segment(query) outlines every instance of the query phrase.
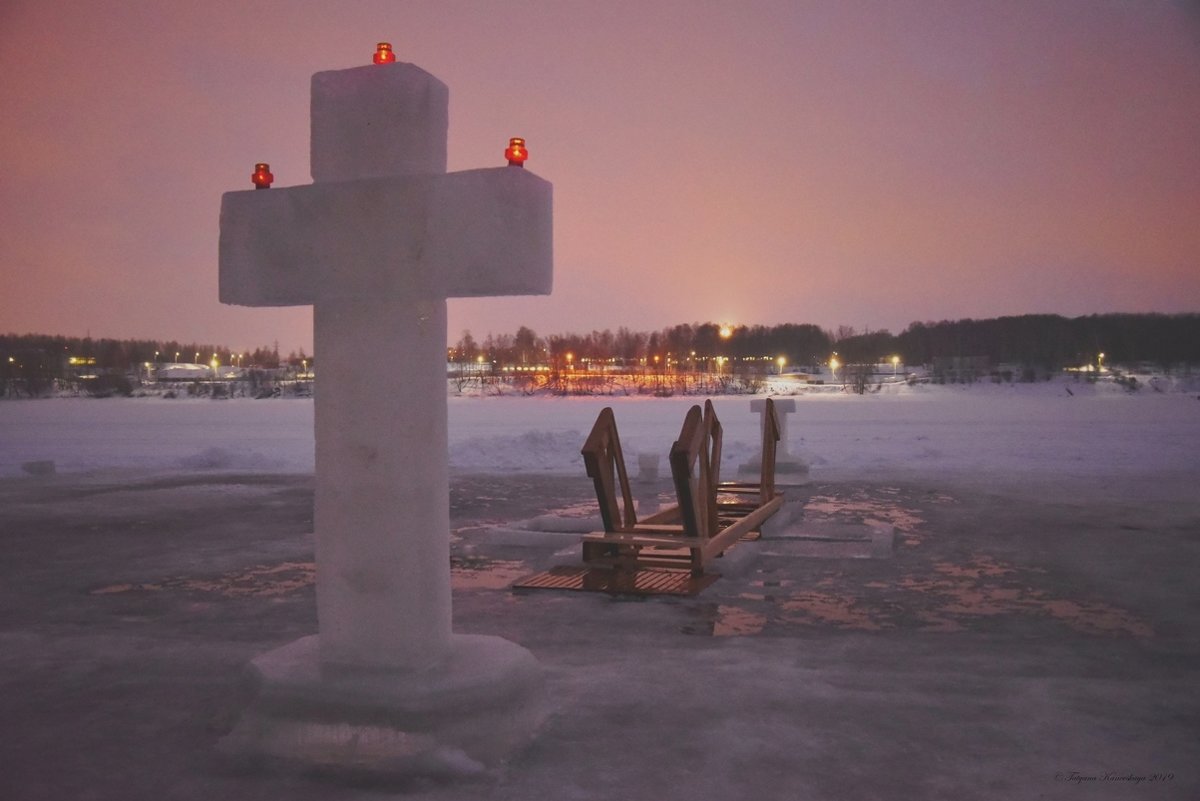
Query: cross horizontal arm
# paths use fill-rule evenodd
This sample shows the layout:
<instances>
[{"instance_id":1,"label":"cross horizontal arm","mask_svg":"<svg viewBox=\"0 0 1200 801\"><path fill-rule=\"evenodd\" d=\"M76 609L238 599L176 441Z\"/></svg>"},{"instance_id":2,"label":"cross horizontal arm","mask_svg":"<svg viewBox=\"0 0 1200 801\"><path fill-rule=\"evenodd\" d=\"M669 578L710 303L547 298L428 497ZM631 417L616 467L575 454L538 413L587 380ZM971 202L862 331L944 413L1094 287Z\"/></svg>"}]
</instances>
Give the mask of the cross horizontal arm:
<instances>
[{"instance_id":1,"label":"cross horizontal arm","mask_svg":"<svg viewBox=\"0 0 1200 801\"><path fill-rule=\"evenodd\" d=\"M552 185L525 169L498 167L443 174L385 177L275 189L230 192L222 195L219 254L220 301L249 306L309 305L326 298L405 297L458 297L549 294L552 284Z\"/></svg>"}]
</instances>

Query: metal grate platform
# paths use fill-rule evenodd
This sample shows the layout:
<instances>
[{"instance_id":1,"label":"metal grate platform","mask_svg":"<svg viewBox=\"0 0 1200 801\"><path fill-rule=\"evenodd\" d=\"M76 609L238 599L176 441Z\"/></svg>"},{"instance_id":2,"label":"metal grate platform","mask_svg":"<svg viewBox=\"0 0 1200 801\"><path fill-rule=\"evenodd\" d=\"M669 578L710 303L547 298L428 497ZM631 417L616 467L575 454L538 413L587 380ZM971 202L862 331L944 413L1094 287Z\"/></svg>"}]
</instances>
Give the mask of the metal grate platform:
<instances>
[{"instance_id":1,"label":"metal grate platform","mask_svg":"<svg viewBox=\"0 0 1200 801\"><path fill-rule=\"evenodd\" d=\"M559 566L514 583L512 589L543 589L600 592L616 594L693 596L700 592L719 578L718 574L693 575L687 570L657 569L615 570L606 568Z\"/></svg>"}]
</instances>

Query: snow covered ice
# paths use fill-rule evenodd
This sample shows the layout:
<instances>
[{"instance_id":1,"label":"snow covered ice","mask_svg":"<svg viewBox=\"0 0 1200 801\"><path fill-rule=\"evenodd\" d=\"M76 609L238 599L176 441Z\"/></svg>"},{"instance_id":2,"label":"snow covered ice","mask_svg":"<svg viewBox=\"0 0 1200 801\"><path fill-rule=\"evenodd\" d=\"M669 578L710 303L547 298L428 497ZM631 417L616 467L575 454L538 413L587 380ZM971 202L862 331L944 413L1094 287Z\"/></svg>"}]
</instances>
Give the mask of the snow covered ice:
<instances>
[{"instance_id":1,"label":"snow covered ice","mask_svg":"<svg viewBox=\"0 0 1200 801\"><path fill-rule=\"evenodd\" d=\"M1028 478L1111 476L1200 471L1200 404L1193 393L1130 393L1113 386L1084 386L1056 381L1044 384L925 387L898 386L875 396L829 393L796 396L797 410L790 418L789 447L812 465L814 475L831 479L956 476L964 480L1018 482ZM53 459L59 472L103 470L209 470L307 473L313 470L312 400L193 400L136 399L64 399L0 402L0 476L22 476L22 463ZM613 405L629 465L635 465L638 452L667 454L686 409L698 399L495 397L449 397L449 462L457 472L547 472L573 475L583 470L579 449L600 408ZM728 476L758 451L758 416L750 412L748 398L735 396L714 399L725 430L723 470Z\"/></svg>"}]
</instances>

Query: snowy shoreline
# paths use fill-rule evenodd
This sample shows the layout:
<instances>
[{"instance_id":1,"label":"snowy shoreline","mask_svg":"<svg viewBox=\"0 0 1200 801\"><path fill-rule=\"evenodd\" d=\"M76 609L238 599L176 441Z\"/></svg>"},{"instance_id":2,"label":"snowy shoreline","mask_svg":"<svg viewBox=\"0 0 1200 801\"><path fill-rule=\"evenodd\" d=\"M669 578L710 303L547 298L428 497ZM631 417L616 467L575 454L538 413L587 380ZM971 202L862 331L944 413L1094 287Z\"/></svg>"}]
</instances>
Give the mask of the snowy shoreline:
<instances>
[{"instance_id":1,"label":"snowy shoreline","mask_svg":"<svg viewBox=\"0 0 1200 801\"><path fill-rule=\"evenodd\" d=\"M790 450L812 465L813 479L847 480L857 477L896 480L944 477L982 482L1073 478L1133 478L1162 473L1200 478L1200 403L1192 392L1129 391L1110 383L1089 384L1068 379L1036 384L894 385L864 396L838 392L794 394L797 411L788 419ZM78 399L0 402L0 477L28 477L23 465L53 462L57 474L107 470L276 472L305 473L314 469L311 399L258 400L242 399ZM579 449L600 408L613 406L631 470L639 453L666 454L687 409L703 397L456 397L448 398L450 465L457 472L583 473ZM749 410L750 395L713 398L725 429L723 470L731 472L756 455L759 418Z\"/></svg>"}]
</instances>

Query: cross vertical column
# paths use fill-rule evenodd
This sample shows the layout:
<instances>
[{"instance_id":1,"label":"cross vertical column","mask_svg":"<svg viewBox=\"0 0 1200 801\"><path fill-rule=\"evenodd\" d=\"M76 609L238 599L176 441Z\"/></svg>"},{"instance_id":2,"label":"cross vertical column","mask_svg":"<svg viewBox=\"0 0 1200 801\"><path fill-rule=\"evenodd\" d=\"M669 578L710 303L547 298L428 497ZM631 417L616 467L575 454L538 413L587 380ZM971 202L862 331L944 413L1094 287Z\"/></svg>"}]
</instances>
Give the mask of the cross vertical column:
<instances>
[{"instance_id":1,"label":"cross vertical column","mask_svg":"<svg viewBox=\"0 0 1200 801\"><path fill-rule=\"evenodd\" d=\"M446 390L445 381L446 301L435 281L414 281L405 293L322 297L314 303L314 344L320 375L315 403L317 594L321 662L326 666L425 668L445 658L451 631ZM370 67L315 74L312 81L311 170L315 184L446 172L448 126L448 89L424 70L403 69Z\"/></svg>"},{"instance_id":2,"label":"cross vertical column","mask_svg":"<svg viewBox=\"0 0 1200 801\"><path fill-rule=\"evenodd\" d=\"M421 669L444 659L451 630L445 346L446 300L430 298L356 298L321 300L314 307L315 350L319 357L315 426L317 480L314 523L317 547L317 598L322 664Z\"/></svg>"}]
</instances>

